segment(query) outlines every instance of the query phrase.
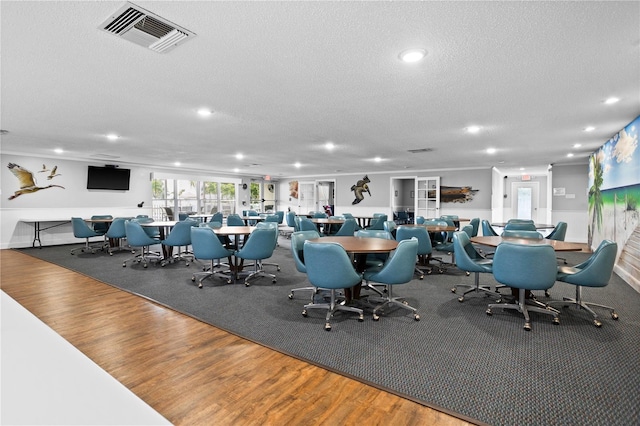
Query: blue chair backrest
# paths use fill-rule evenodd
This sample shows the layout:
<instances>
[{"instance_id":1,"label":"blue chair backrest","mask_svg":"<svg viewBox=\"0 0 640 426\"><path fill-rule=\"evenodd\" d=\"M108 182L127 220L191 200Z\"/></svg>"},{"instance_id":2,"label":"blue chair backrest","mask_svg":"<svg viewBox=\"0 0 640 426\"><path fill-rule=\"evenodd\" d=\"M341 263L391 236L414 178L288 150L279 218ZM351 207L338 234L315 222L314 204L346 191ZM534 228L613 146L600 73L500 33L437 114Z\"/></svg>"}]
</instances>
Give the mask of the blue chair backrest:
<instances>
[{"instance_id":1,"label":"blue chair backrest","mask_svg":"<svg viewBox=\"0 0 640 426\"><path fill-rule=\"evenodd\" d=\"M125 221L125 230L126 234L127 242L130 246L139 247L148 246L159 242L148 235L140 224L140 223L134 220Z\"/></svg>"},{"instance_id":2,"label":"blue chair backrest","mask_svg":"<svg viewBox=\"0 0 640 426\"><path fill-rule=\"evenodd\" d=\"M387 221L387 215L382 213L374 213L371 222L370 226L366 228L372 230L383 230L384 228L384 222Z\"/></svg>"},{"instance_id":3,"label":"blue chair backrest","mask_svg":"<svg viewBox=\"0 0 640 426\"><path fill-rule=\"evenodd\" d=\"M488 220L482 220L481 222L482 232L483 236L498 236L498 235L490 224Z\"/></svg>"},{"instance_id":4,"label":"blue chair backrest","mask_svg":"<svg viewBox=\"0 0 640 426\"><path fill-rule=\"evenodd\" d=\"M120 217L118 218L114 218L105 236L108 238L126 238L125 222L127 218Z\"/></svg>"},{"instance_id":5,"label":"blue chair backrest","mask_svg":"<svg viewBox=\"0 0 640 426\"><path fill-rule=\"evenodd\" d=\"M179 246L187 246L191 244L191 227L198 227L198 222L191 220L184 220L176 223L176 224L162 243L166 245Z\"/></svg>"},{"instance_id":6,"label":"blue chair backrest","mask_svg":"<svg viewBox=\"0 0 640 426\"><path fill-rule=\"evenodd\" d=\"M306 269L304 261L304 253L303 249L305 241L320 238L320 234L316 231L298 231L291 234L291 251L295 262L296 268L299 272L306 273Z\"/></svg>"},{"instance_id":7,"label":"blue chair backrest","mask_svg":"<svg viewBox=\"0 0 640 426\"><path fill-rule=\"evenodd\" d=\"M566 232L567 228L567 224L568 223L560 221L553 230L546 238L553 240L564 241L565 239Z\"/></svg>"},{"instance_id":8,"label":"blue chair backrest","mask_svg":"<svg viewBox=\"0 0 640 426\"><path fill-rule=\"evenodd\" d=\"M276 213L274 213L278 216L279 220L278 223L281 224L283 224L284 220L284 211L276 211Z\"/></svg>"},{"instance_id":9,"label":"blue chair backrest","mask_svg":"<svg viewBox=\"0 0 640 426\"><path fill-rule=\"evenodd\" d=\"M289 211L286 215L286 220L287 226L291 227L295 229L296 227L296 225L295 220L296 216L295 212Z\"/></svg>"},{"instance_id":10,"label":"blue chair backrest","mask_svg":"<svg viewBox=\"0 0 640 426\"><path fill-rule=\"evenodd\" d=\"M350 257L346 252L343 247L336 243L314 243L306 241L303 246L305 266L307 271L307 277L311 284L317 287L330 289L345 288L350 288L361 282L361 275L356 272L354 268Z\"/></svg>"},{"instance_id":11,"label":"blue chair backrest","mask_svg":"<svg viewBox=\"0 0 640 426\"><path fill-rule=\"evenodd\" d=\"M482 257L473 246L468 235L465 231L455 231L453 237L453 245L455 256L455 260L456 266L462 270L472 272L486 272L486 266L481 267L475 262L484 258Z\"/></svg>"},{"instance_id":12,"label":"blue chair backrest","mask_svg":"<svg viewBox=\"0 0 640 426\"><path fill-rule=\"evenodd\" d=\"M225 248L220 241L217 235L208 227L191 227L190 231L191 244L195 258L205 260L219 259L231 256L233 252Z\"/></svg>"},{"instance_id":13,"label":"blue chair backrest","mask_svg":"<svg viewBox=\"0 0 640 426\"><path fill-rule=\"evenodd\" d=\"M227 218L227 226L245 226L244 222L240 216L236 214L229 214Z\"/></svg>"},{"instance_id":14,"label":"blue chair backrest","mask_svg":"<svg viewBox=\"0 0 640 426\"><path fill-rule=\"evenodd\" d=\"M557 261L553 247L546 244L537 244L529 245L504 242L497 246L493 259L493 276L499 282L514 288L533 290L544 290L553 286L557 276Z\"/></svg>"},{"instance_id":15,"label":"blue chair backrest","mask_svg":"<svg viewBox=\"0 0 640 426\"><path fill-rule=\"evenodd\" d=\"M322 212L314 212L313 214L313 218L328 218L328 215L326 213Z\"/></svg>"},{"instance_id":16,"label":"blue chair backrest","mask_svg":"<svg viewBox=\"0 0 640 426\"><path fill-rule=\"evenodd\" d=\"M474 218L470 221L469 225L472 226L472 237L474 237L478 235L479 228L480 224L480 222L479 218Z\"/></svg>"},{"instance_id":17,"label":"blue chair backrest","mask_svg":"<svg viewBox=\"0 0 640 426\"><path fill-rule=\"evenodd\" d=\"M502 237L524 238L527 239L542 239L543 235L535 230L531 231L532 230L509 230L505 229L502 234Z\"/></svg>"},{"instance_id":18,"label":"blue chair backrest","mask_svg":"<svg viewBox=\"0 0 640 426\"><path fill-rule=\"evenodd\" d=\"M410 282L413 277L415 269L416 258L418 254L418 247L419 243L416 238L409 239L400 241L397 247L389 256L385 262L381 270L369 277L374 281L388 284L402 284Z\"/></svg>"},{"instance_id":19,"label":"blue chair backrest","mask_svg":"<svg viewBox=\"0 0 640 426\"><path fill-rule=\"evenodd\" d=\"M110 224L106 222L93 222L93 229L98 233L103 234L107 232L110 226ZM92 218L90 219L113 219L112 215L94 215L90 217Z\"/></svg>"},{"instance_id":20,"label":"blue chair backrest","mask_svg":"<svg viewBox=\"0 0 640 426\"><path fill-rule=\"evenodd\" d=\"M393 239L392 235L389 232L382 229L380 230L375 230L367 229L365 230L359 230L357 231L355 236L359 237L368 238L378 238L389 239L389 240Z\"/></svg>"},{"instance_id":21,"label":"blue chair backrest","mask_svg":"<svg viewBox=\"0 0 640 426\"><path fill-rule=\"evenodd\" d=\"M217 212L211 217L210 221L213 222L218 222L223 223L223 216L222 212Z\"/></svg>"},{"instance_id":22,"label":"blue chair backrest","mask_svg":"<svg viewBox=\"0 0 640 426\"><path fill-rule=\"evenodd\" d=\"M317 225L312 222L311 221L311 220L305 217L299 217L299 221L300 225L299 224L300 231L315 230L317 230Z\"/></svg>"},{"instance_id":23,"label":"blue chair backrest","mask_svg":"<svg viewBox=\"0 0 640 426\"><path fill-rule=\"evenodd\" d=\"M72 217L71 221L72 225L73 233L76 238L87 238L91 237L100 236L101 234L96 233L93 229L89 227L83 219L79 217Z\"/></svg>"},{"instance_id":24,"label":"blue chair backrest","mask_svg":"<svg viewBox=\"0 0 640 426\"><path fill-rule=\"evenodd\" d=\"M603 240L591 256L584 262L575 266L574 269L580 270L574 274L562 277L560 273L560 280L582 286L597 287L602 287L607 285L611 276L617 254L617 243L610 240Z\"/></svg>"},{"instance_id":25,"label":"blue chair backrest","mask_svg":"<svg viewBox=\"0 0 640 426\"><path fill-rule=\"evenodd\" d=\"M426 228L418 226L404 226L400 225L396 230L396 240L399 241L409 240L412 238L416 238L417 242L418 242L417 253L421 255L426 255L432 253L432 247L431 240Z\"/></svg>"},{"instance_id":26,"label":"blue chair backrest","mask_svg":"<svg viewBox=\"0 0 640 426\"><path fill-rule=\"evenodd\" d=\"M534 224L534 221L530 219L510 219L506 222L509 223L525 223Z\"/></svg>"},{"instance_id":27,"label":"blue chair backrest","mask_svg":"<svg viewBox=\"0 0 640 426\"><path fill-rule=\"evenodd\" d=\"M353 236L356 231L357 225L355 219L351 218L352 219L345 219L345 221L334 235L337 236Z\"/></svg>"},{"instance_id":28,"label":"blue chair backrest","mask_svg":"<svg viewBox=\"0 0 640 426\"><path fill-rule=\"evenodd\" d=\"M504 230L521 230L532 231L536 231L536 226L532 223L507 223L504 228Z\"/></svg>"},{"instance_id":29,"label":"blue chair backrest","mask_svg":"<svg viewBox=\"0 0 640 426\"><path fill-rule=\"evenodd\" d=\"M461 229L466 233L467 233L470 238L474 236L473 233L473 227L470 225L466 225Z\"/></svg>"},{"instance_id":30,"label":"blue chair backrest","mask_svg":"<svg viewBox=\"0 0 640 426\"><path fill-rule=\"evenodd\" d=\"M422 216L417 216L415 220L416 222L416 224L424 224L425 222L425 218Z\"/></svg>"},{"instance_id":31,"label":"blue chair backrest","mask_svg":"<svg viewBox=\"0 0 640 426\"><path fill-rule=\"evenodd\" d=\"M264 227L266 228L259 228L253 231L249 236L241 249L236 252L236 255L242 258L252 260L265 259L272 256L275 246L274 241L277 236L277 229L272 229Z\"/></svg>"},{"instance_id":32,"label":"blue chair backrest","mask_svg":"<svg viewBox=\"0 0 640 426\"><path fill-rule=\"evenodd\" d=\"M267 215L265 219L265 222L273 222L277 224L280 222L280 219L278 215L272 214L274 215Z\"/></svg>"}]
</instances>

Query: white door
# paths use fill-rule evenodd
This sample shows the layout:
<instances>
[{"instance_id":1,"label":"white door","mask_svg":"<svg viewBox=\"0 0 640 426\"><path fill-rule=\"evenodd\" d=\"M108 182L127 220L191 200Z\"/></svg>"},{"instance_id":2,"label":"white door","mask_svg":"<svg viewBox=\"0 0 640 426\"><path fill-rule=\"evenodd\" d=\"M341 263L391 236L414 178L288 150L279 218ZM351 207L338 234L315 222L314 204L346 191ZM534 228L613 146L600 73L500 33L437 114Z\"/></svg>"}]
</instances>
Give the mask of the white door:
<instances>
[{"instance_id":1,"label":"white door","mask_svg":"<svg viewBox=\"0 0 640 426\"><path fill-rule=\"evenodd\" d=\"M298 187L299 194L298 203L298 213L307 213L310 211L316 211L315 186L315 182L299 182Z\"/></svg>"},{"instance_id":2,"label":"white door","mask_svg":"<svg viewBox=\"0 0 640 426\"><path fill-rule=\"evenodd\" d=\"M538 217L539 197L539 182L512 182L512 189L513 217L519 219L531 219L535 222L540 222Z\"/></svg>"},{"instance_id":3,"label":"white door","mask_svg":"<svg viewBox=\"0 0 640 426\"><path fill-rule=\"evenodd\" d=\"M414 217L422 216L426 219L431 218L436 218L440 217L440 177L418 177L416 180L414 195L415 199L414 203L415 215Z\"/></svg>"}]
</instances>

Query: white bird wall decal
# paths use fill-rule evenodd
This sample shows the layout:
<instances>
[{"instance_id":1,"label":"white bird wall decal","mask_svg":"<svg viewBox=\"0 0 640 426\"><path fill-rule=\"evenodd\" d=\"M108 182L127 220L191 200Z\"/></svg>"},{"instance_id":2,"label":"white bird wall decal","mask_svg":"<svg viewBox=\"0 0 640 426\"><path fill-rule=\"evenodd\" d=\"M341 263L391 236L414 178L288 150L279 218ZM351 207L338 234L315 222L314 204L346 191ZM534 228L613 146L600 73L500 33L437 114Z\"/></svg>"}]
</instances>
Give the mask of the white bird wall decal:
<instances>
[{"instance_id":1,"label":"white bird wall decal","mask_svg":"<svg viewBox=\"0 0 640 426\"><path fill-rule=\"evenodd\" d=\"M53 184L42 187L37 186L32 172L14 163L9 163L8 166L9 170L18 178L20 186L19 190L14 192L14 194L7 199L11 200L14 199L21 195L36 192L40 190L54 187L65 188L62 186ZM56 169L55 167L48 179L51 179L54 175Z\"/></svg>"}]
</instances>

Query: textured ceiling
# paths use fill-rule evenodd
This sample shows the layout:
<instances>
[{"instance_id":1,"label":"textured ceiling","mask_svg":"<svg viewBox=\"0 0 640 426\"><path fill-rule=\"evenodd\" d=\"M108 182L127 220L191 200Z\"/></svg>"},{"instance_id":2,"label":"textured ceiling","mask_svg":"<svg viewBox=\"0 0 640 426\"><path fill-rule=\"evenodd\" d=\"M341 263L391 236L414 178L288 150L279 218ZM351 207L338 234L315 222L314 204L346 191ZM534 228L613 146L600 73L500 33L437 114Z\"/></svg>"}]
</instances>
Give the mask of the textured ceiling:
<instances>
[{"instance_id":1,"label":"textured ceiling","mask_svg":"<svg viewBox=\"0 0 640 426\"><path fill-rule=\"evenodd\" d=\"M91 160L98 164L135 164L170 167L179 160L181 169L219 173L234 173L277 177L382 171L399 172L453 168L497 167L505 169L544 167L550 164L586 163L587 155L640 114L640 2L230 2L140 1L134 3L197 34L195 38L162 55L99 30L98 26L126 2L18 2L0 1L1 37L1 128L10 131L1 138L1 152L54 157L53 148L63 148L65 158ZM429 52L420 64L405 64L397 60L400 50L420 46ZM472 124L484 126L479 135L466 134L463 129ZM199 107L208 107L216 113L205 119L195 113ZM611 95L622 99L615 105L605 105L602 101ZM429 153L410 154L408 149L433 148ZM337 146L331 153L321 147L329 140ZM104 138L107 133L122 135L115 143ZM484 153L489 146L498 149L494 156ZM584 133L585 126L597 127L594 132Z\"/></svg>"}]
</instances>

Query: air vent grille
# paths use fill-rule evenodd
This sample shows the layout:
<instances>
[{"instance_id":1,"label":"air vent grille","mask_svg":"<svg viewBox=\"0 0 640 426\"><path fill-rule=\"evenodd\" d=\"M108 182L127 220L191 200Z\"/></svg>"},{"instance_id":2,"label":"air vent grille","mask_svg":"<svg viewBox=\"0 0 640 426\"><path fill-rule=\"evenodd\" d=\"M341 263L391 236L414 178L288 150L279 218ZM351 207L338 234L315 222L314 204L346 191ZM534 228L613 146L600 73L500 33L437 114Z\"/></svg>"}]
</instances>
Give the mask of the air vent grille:
<instances>
[{"instance_id":1,"label":"air vent grille","mask_svg":"<svg viewBox=\"0 0 640 426\"><path fill-rule=\"evenodd\" d=\"M433 151L433 148L423 148L419 149L411 149L407 151L414 154L418 153L422 153L431 152Z\"/></svg>"},{"instance_id":2,"label":"air vent grille","mask_svg":"<svg viewBox=\"0 0 640 426\"><path fill-rule=\"evenodd\" d=\"M99 26L99 28L109 33L160 53L168 51L189 38L193 38L196 34L131 3L127 3L117 11Z\"/></svg>"}]
</instances>

